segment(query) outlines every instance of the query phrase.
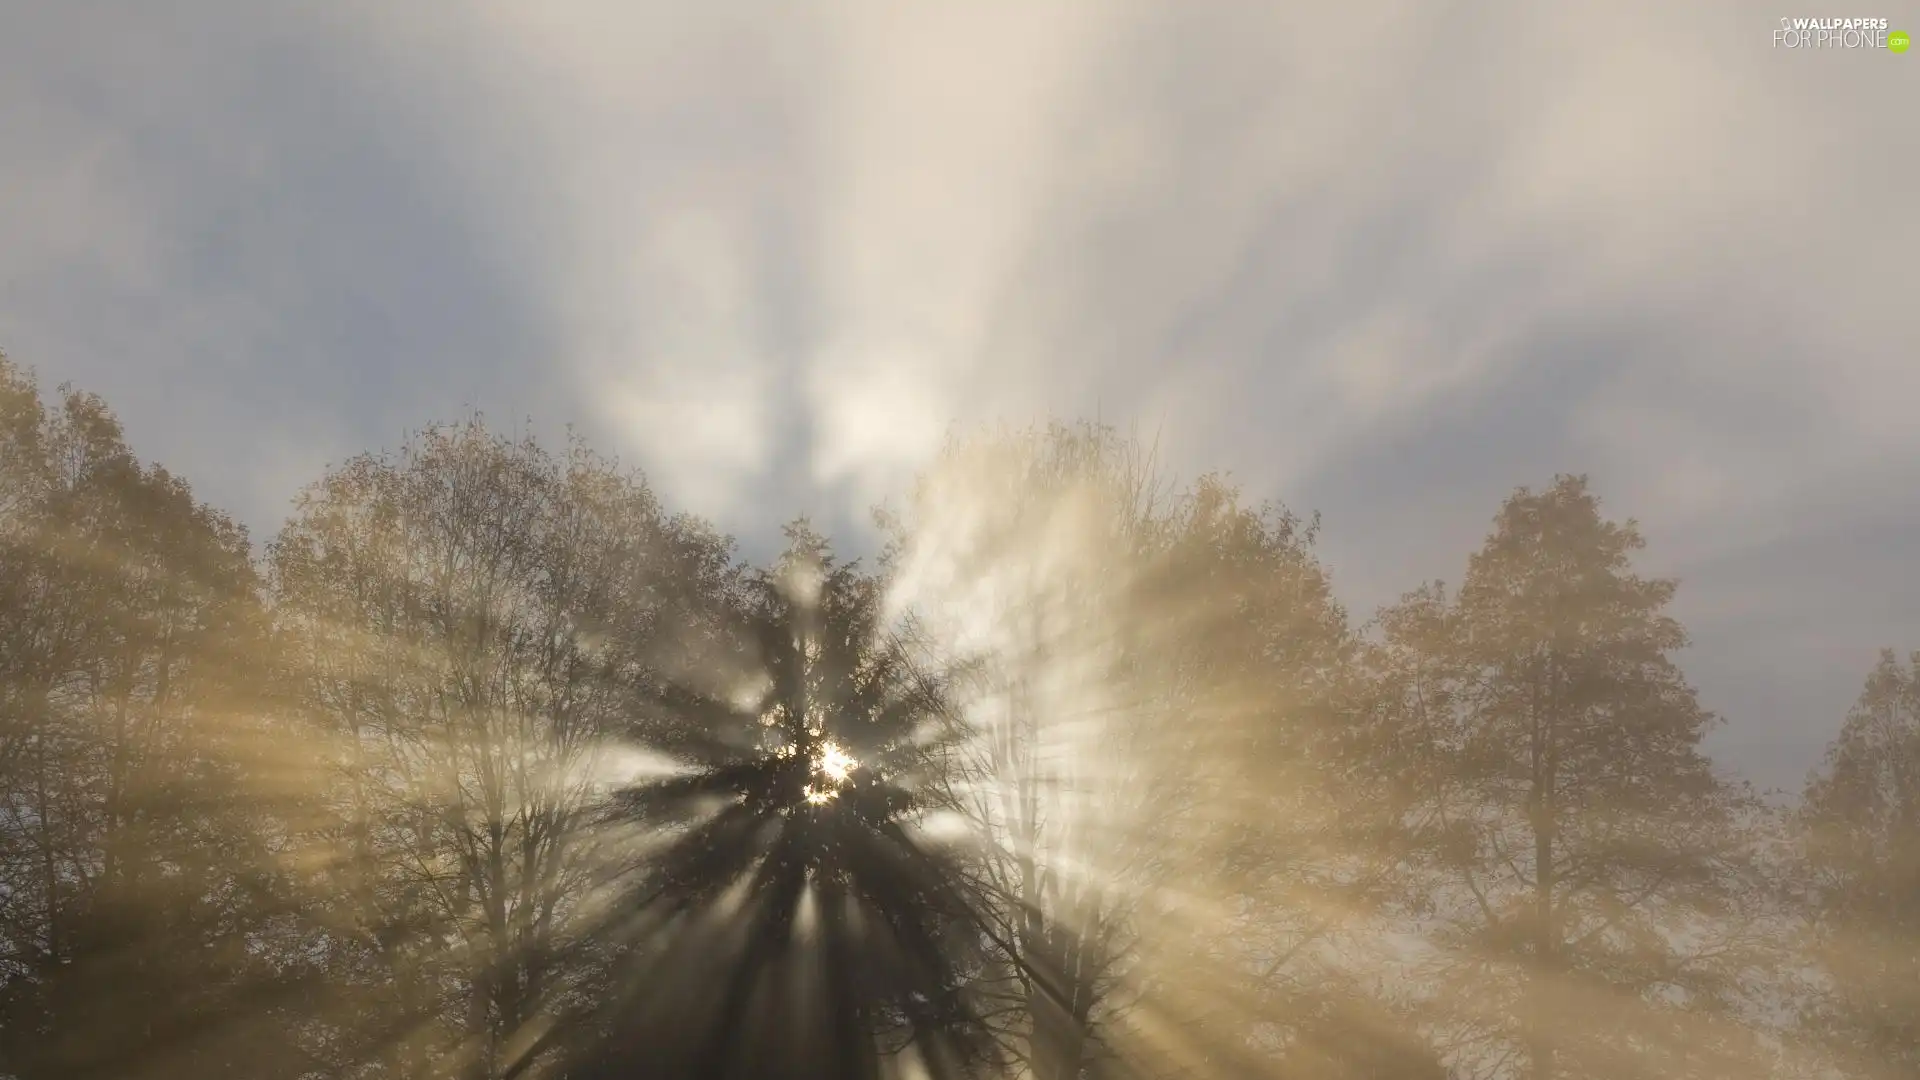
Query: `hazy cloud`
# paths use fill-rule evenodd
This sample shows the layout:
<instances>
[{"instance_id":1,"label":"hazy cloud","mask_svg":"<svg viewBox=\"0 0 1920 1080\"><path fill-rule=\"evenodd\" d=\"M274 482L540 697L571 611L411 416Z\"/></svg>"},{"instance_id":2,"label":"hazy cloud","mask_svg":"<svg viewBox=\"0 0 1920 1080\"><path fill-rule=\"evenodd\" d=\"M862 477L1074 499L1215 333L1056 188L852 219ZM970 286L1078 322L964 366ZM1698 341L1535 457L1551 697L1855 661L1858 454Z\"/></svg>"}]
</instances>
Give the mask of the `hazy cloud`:
<instances>
[{"instance_id":1,"label":"hazy cloud","mask_svg":"<svg viewBox=\"0 0 1920 1080\"><path fill-rule=\"evenodd\" d=\"M1733 715L1729 751L1771 783L1796 783L1882 644L1919 645L1920 588L1905 565L1920 467L1911 307L1920 152L1912 133L1913 57L1770 49L1774 15L1731 3L1567 5L988 3L943 6L608 3L348 4L314 15L233 2L156 5L0 3L0 344L52 380L71 377L113 399L137 442L263 529L319 465L470 405L555 427L569 421L645 466L674 500L751 535L803 508L844 526L911 472L955 421L1094 414L1157 432L1177 468L1226 467L1257 491L1327 514L1328 555L1361 611L1428 576L1456 577L1504 493L1562 470L1590 471L1613 512L1642 519L1656 568L1679 573L1708 701Z\"/></svg>"}]
</instances>

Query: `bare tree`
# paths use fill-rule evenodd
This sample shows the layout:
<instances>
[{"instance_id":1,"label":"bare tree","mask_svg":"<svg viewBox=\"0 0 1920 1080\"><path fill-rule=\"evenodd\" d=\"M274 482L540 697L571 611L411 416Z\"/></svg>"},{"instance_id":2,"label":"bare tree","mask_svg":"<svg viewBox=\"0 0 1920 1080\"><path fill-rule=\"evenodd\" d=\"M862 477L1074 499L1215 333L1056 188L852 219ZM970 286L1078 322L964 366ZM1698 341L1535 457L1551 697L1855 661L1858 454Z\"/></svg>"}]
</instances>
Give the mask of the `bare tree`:
<instances>
[{"instance_id":1,"label":"bare tree","mask_svg":"<svg viewBox=\"0 0 1920 1080\"><path fill-rule=\"evenodd\" d=\"M667 518L642 482L579 450L557 461L530 441L508 443L474 423L425 431L398 459L362 457L335 471L308 493L270 553L275 609L286 642L297 705L330 769L323 803L341 826L315 832L340 858L326 873L343 900L329 906L345 964L371 964L363 1005L418 1021L414 1032L388 1040L388 1064L398 1075L493 1077L547 1024L549 1005L569 992L573 973L557 962L574 918L592 894L596 843L584 817L609 781L604 743L635 722L651 672L701 629L689 598L728 574L725 544L686 521Z\"/></svg>"}]
</instances>

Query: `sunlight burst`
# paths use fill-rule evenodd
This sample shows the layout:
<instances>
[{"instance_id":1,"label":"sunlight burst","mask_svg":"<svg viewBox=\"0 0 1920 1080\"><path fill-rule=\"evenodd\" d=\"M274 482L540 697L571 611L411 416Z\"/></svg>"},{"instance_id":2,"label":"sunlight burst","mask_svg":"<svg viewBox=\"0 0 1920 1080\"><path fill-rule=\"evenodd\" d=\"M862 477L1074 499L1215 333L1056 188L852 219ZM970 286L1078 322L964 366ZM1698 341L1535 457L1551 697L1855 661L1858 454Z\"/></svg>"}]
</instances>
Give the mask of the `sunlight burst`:
<instances>
[{"instance_id":1,"label":"sunlight burst","mask_svg":"<svg viewBox=\"0 0 1920 1080\"><path fill-rule=\"evenodd\" d=\"M807 802L814 805L821 805L837 797L840 787L844 785L858 766L858 761L835 743L829 741L821 745L812 758L812 770L818 779L803 788L803 794Z\"/></svg>"},{"instance_id":2,"label":"sunlight burst","mask_svg":"<svg viewBox=\"0 0 1920 1080\"><path fill-rule=\"evenodd\" d=\"M857 765L856 761L835 743L828 742L822 748L817 760L817 768L829 779L837 783L844 782Z\"/></svg>"}]
</instances>

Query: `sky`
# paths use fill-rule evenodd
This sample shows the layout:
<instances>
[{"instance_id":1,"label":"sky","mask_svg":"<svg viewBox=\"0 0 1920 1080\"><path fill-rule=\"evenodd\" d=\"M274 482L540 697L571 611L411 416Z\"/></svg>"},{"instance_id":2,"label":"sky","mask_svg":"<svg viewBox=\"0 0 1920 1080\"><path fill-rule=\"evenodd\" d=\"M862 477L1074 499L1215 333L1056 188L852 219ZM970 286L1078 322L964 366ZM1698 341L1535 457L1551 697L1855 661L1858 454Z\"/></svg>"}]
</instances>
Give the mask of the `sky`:
<instances>
[{"instance_id":1,"label":"sky","mask_svg":"<svg viewBox=\"0 0 1920 1080\"><path fill-rule=\"evenodd\" d=\"M1760 9L1749 3L1316 3L1108 0L752 3L569 0L292 4L261 0L0 0L0 347L51 386L69 380L110 400L139 452L177 471L265 540L326 465L476 409L503 426L579 433L645 471L672 505L709 515L754 550L798 512L856 539L870 504L899 488L955 424L1095 417L1156 439L1174 472L1226 471L1251 494L1323 516L1322 552L1356 618L1433 577L1456 581L1508 492L1588 472L1609 513L1642 523L1645 571L1682 579L1675 611L1694 635L1684 666L1725 725L1711 742L1717 760L1764 785L1798 790L1883 647L1920 650L1920 360L1913 311L1920 278L1920 51L1776 49L1780 16L1867 16L1920 32L1920 1L1847 12Z\"/></svg>"}]
</instances>

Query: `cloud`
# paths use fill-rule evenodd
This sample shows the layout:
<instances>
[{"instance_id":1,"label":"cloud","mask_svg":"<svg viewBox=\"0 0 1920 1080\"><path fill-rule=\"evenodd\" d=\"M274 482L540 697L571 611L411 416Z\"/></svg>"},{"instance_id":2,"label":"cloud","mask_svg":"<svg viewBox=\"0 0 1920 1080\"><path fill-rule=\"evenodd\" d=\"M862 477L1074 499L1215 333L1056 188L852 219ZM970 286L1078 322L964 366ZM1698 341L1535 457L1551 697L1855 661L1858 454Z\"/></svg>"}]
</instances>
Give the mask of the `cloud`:
<instances>
[{"instance_id":1,"label":"cloud","mask_svg":"<svg viewBox=\"0 0 1920 1080\"><path fill-rule=\"evenodd\" d=\"M1591 470L1612 509L1643 519L1653 566L1689 577L1681 599L1703 643L1819 686L1820 706L1757 704L1736 664L1702 679L1758 741L1825 737L1884 636L1917 630L1868 610L1851 576L1906 540L1876 507L1920 479L1909 305L1920 149L1904 132L1911 63L1883 54L1771 50L1769 18L1730 4L1503 5L987 2L947 6L609 3L344 4L300 17L207 0L168 20L137 4L75 4L38 8L0 48L0 182L17 197L0 208L0 340L21 359L108 392L145 448L178 464L210 494L270 528L295 474L469 404L552 427L568 420L644 465L671 499L754 537L800 509L844 528L924 461L954 421L1098 413L1155 434L1178 469L1227 468L1250 486L1327 514L1328 555L1361 610L1428 576L1455 576L1504 493L1562 470ZM1794 612L1819 610L1830 626L1818 656L1784 627Z\"/></svg>"}]
</instances>

